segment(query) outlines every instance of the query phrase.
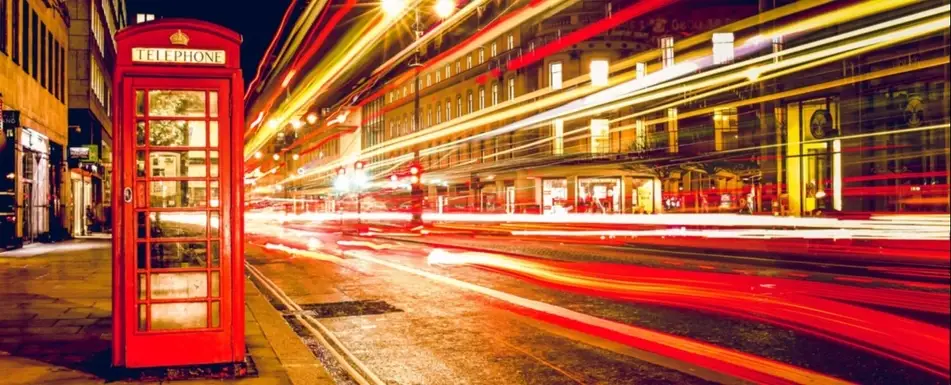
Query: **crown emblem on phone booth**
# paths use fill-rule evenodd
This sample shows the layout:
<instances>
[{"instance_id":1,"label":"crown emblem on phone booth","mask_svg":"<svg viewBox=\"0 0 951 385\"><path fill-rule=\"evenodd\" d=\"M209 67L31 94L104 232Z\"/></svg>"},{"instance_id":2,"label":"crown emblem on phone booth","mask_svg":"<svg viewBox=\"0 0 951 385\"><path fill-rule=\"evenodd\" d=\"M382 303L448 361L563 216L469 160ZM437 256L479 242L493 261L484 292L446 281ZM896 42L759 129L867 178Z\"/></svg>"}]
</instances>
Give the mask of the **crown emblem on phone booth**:
<instances>
[{"instance_id":1,"label":"crown emblem on phone booth","mask_svg":"<svg viewBox=\"0 0 951 385\"><path fill-rule=\"evenodd\" d=\"M187 46L189 41L188 35L184 33L180 30L179 30L170 36L170 40L171 44L176 45Z\"/></svg>"}]
</instances>

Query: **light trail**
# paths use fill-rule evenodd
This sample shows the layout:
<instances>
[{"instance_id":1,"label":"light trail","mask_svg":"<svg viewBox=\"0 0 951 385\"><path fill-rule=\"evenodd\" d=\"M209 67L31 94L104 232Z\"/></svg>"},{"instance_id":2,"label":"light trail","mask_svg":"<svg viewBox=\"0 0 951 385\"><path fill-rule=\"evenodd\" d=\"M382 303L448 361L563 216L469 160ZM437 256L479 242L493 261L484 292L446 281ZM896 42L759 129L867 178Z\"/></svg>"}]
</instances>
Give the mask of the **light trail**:
<instances>
[{"instance_id":1,"label":"light trail","mask_svg":"<svg viewBox=\"0 0 951 385\"><path fill-rule=\"evenodd\" d=\"M851 288L821 283L715 273L681 271L611 264L602 265L573 262L534 261L486 253L451 253L436 249L429 256L430 264L450 265L459 264L485 266L526 276L548 283L581 290L582 293L638 302L661 303L670 306L708 310L742 318L748 318L798 330L899 361L942 377L949 378L948 330L887 313L815 297L813 292L842 301L866 300L876 304L896 304L907 296L915 296L913 292L882 291L881 295L890 297L883 301L875 297L876 289ZM928 305L933 308L950 299L945 292Z\"/></svg>"},{"instance_id":2,"label":"light trail","mask_svg":"<svg viewBox=\"0 0 951 385\"><path fill-rule=\"evenodd\" d=\"M619 334L625 338L619 342L679 360L718 371L753 382L765 384L785 384L789 383L812 384L847 384L848 382L800 368L764 358L681 337L624 324L578 312L546 303L517 296L511 294L374 257L362 252L350 251L344 253L351 257L422 277L460 289L479 293L518 307L540 312L559 319Z\"/></svg>"},{"instance_id":3,"label":"light trail","mask_svg":"<svg viewBox=\"0 0 951 385\"><path fill-rule=\"evenodd\" d=\"M626 91L632 95L651 94L637 99L628 99L623 105L641 103L683 92L674 86L705 78L711 79L696 86L702 88L711 87L747 78L746 69L755 64L782 56L783 60L762 66L763 71L780 69L820 59L824 57L879 44L896 43L902 40L948 28L947 17L848 44L832 46L823 51L815 52L794 58L788 56L825 45L831 45L844 40L929 17L947 13L949 6L944 6L831 37L699 74L678 79L662 85L637 88L636 80L604 90L598 97L582 99L543 113L541 119L537 115L492 131L425 150L426 153L434 153L448 146L453 146L482 137L494 136L573 114L583 109L589 109L621 96L612 94ZM485 116L478 113L468 122L452 125L448 122L401 138L399 143L385 144L367 149L359 158L364 159L406 147L421 144L439 137L452 135L500 119L508 118L523 112L524 111L507 111L502 115ZM286 178L283 183L326 172L340 162L336 162L321 168L316 168L307 173ZM572 92L584 93L577 89L557 95L559 101L563 98L570 99L576 97ZM521 107L520 110L539 109L545 106L535 105ZM616 103L590 113L621 107ZM499 108L512 105L512 100L495 106ZM661 87L668 88L667 92L655 92ZM716 76L730 71L734 71L727 76ZM681 64L689 67L697 64L691 63Z\"/></svg>"}]
</instances>

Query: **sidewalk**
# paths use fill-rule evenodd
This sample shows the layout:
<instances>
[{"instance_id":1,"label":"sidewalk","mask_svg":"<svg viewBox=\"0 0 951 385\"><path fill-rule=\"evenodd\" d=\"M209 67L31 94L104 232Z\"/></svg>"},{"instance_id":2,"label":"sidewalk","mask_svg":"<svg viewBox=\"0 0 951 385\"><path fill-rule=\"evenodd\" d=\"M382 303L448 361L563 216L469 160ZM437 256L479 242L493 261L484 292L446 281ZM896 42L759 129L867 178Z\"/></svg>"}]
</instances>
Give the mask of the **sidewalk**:
<instances>
[{"instance_id":1,"label":"sidewalk","mask_svg":"<svg viewBox=\"0 0 951 385\"><path fill-rule=\"evenodd\" d=\"M111 256L109 240L98 238L39 245L0 253L0 373L4 373L1 383L8 384L60 384L129 383L115 380L115 371L110 366L112 329L111 324ZM216 379L175 381L182 384L212 384L231 383L253 385L296 384L333 384L330 376L310 350L257 289L247 280L246 342L258 375L226 380Z\"/></svg>"}]
</instances>

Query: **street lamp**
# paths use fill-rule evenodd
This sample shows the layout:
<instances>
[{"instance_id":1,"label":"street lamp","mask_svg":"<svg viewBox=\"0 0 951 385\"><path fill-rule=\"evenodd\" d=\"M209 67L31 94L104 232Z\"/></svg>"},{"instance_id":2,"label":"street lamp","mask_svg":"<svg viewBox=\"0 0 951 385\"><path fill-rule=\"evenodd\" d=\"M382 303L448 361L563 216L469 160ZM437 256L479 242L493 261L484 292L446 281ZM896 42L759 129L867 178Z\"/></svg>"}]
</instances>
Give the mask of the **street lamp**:
<instances>
[{"instance_id":1,"label":"street lamp","mask_svg":"<svg viewBox=\"0 0 951 385\"><path fill-rule=\"evenodd\" d=\"M444 19L450 17L455 10L456 5L454 0L437 0L437 1L434 7L434 10L437 16Z\"/></svg>"},{"instance_id":2,"label":"street lamp","mask_svg":"<svg viewBox=\"0 0 951 385\"><path fill-rule=\"evenodd\" d=\"M280 159L280 155L276 153L275 153L272 158L276 161Z\"/></svg>"},{"instance_id":3,"label":"street lamp","mask_svg":"<svg viewBox=\"0 0 951 385\"><path fill-rule=\"evenodd\" d=\"M263 155L260 151L256 151L258 152L255 152L254 157L256 159L260 159L264 156Z\"/></svg>"},{"instance_id":4,"label":"street lamp","mask_svg":"<svg viewBox=\"0 0 951 385\"><path fill-rule=\"evenodd\" d=\"M403 11L405 7L405 0L381 0L381 7L385 15L389 17L395 17L399 15Z\"/></svg>"},{"instance_id":5,"label":"street lamp","mask_svg":"<svg viewBox=\"0 0 951 385\"><path fill-rule=\"evenodd\" d=\"M310 112L306 117L307 122L312 125L316 123L318 120L318 115L314 112Z\"/></svg>"}]
</instances>

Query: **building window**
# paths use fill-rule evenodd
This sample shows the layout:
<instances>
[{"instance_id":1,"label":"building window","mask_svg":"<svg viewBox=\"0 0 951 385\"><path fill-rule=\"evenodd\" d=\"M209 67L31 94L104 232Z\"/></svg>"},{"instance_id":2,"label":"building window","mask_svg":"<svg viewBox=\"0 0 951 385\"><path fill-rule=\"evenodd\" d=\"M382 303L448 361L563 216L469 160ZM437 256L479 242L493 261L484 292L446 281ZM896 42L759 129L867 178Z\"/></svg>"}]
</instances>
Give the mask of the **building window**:
<instances>
[{"instance_id":1,"label":"building window","mask_svg":"<svg viewBox=\"0 0 951 385\"><path fill-rule=\"evenodd\" d=\"M47 52L46 57L47 64L46 65L46 88L52 95L54 88L54 83L53 79L54 73L53 67L54 68L55 61L53 53L54 52L53 45L54 39L51 30L47 30L46 37L46 41L45 48Z\"/></svg>"},{"instance_id":2,"label":"building window","mask_svg":"<svg viewBox=\"0 0 951 385\"><path fill-rule=\"evenodd\" d=\"M512 34L508 35L507 44L508 42L507 49L510 50L514 49L515 45L514 40L514 36L515 35Z\"/></svg>"},{"instance_id":3,"label":"building window","mask_svg":"<svg viewBox=\"0 0 951 385\"><path fill-rule=\"evenodd\" d=\"M728 63L733 61L734 57L734 37L733 33L713 33L712 37L713 49L713 61L715 65Z\"/></svg>"},{"instance_id":4,"label":"building window","mask_svg":"<svg viewBox=\"0 0 951 385\"><path fill-rule=\"evenodd\" d=\"M445 67L445 75L446 79L449 79L451 76L451 68L449 64L448 63Z\"/></svg>"},{"instance_id":5,"label":"building window","mask_svg":"<svg viewBox=\"0 0 951 385\"><path fill-rule=\"evenodd\" d=\"M59 100L65 104L66 98L66 88L67 82L66 75L67 77L66 60L66 48L60 45L60 53L59 57L60 65L59 64L60 70L59 75L61 84L59 96Z\"/></svg>"},{"instance_id":6,"label":"building window","mask_svg":"<svg viewBox=\"0 0 951 385\"><path fill-rule=\"evenodd\" d=\"M549 75L550 79L549 85L552 89L557 90L562 88L562 84L563 66L562 62L558 61L559 62L553 62L549 64L550 71Z\"/></svg>"},{"instance_id":7,"label":"building window","mask_svg":"<svg viewBox=\"0 0 951 385\"><path fill-rule=\"evenodd\" d=\"M471 113L474 112L474 96L472 91L470 89L467 94L467 113Z\"/></svg>"},{"instance_id":8,"label":"building window","mask_svg":"<svg viewBox=\"0 0 951 385\"><path fill-rule=\"evenodd\" d=\"M591 132L591 147L590 152L595 153L604 153L609 151L609 121L606 119L592 119L590 128Z\"/></svg>"},{"instance_id":9,"label":"building window","mask_svg":"<svg viewBox=\"0 0 951 385\"><path fill-rule=\"evenodd\" d=\"M405 97L409 95L408 91L408 87L404 85L403 88L402 92L402 96Z\"/></svg>"},{"instance_id":10,"label":"building window","mask_svg":"<svg viewBox=\"0 0 951 385\"><path fill-rule=\"evenodd\" d=\"M480 64L484 63L484 57L485 55L484 48L480 47L478 53L478 63Z\"/></svg>"},{"instance_id":11,"label":"building window","mask_svg":"<svg viewBox=\"0 0 951 385\"><path fill-rule=\"evenodd\" d=\"M515 78L510 78L508 84L508 99L506 100L511 100L515 99Z\"/></svg>"},{"instance_id":12,"label":"building window","mask_svg":"<svg viewBox=\"0 0 951 385\"><path fill-rule=\"evenodd\" d=\"M715 150L720 151L729 150L738 148L738 116L736 108L723 108L714 110L713 120L715 131Z\"/></svg>"},{"instance_id":13,"label":"building window","mask_svg":"<svg viewBox=\"0 0 951 385\"><path fill-rule=\"evenodd\" d=\"M493 106L498 104L499 100L499 88L498 83L493 83L492 87L492 91L491 100Z\"/></svg>"},{"instance_id":14,"label":"building window","mask_svg":"<svg viewBox=\"0 0 951 385\"><path fill-rule=\"evenodd\" d=\"M30 33L31 47L31 58L32 56L30 71L35 81L38 80L38 68L39 62L38 58L39 54L38 45L38 34L39 26L38 16L34 9L31 13L31 29Z\"/></svg>"},{"instance_id":15,"label":"building window","mask_svg":"<svg viewBox=\"0 0 951 385\"><path fill-rule=\"evenodd\" d=\"M553 123L553 130L552 134L553 140L552 153L555 155L560 155L564 153L564 121L560 119L556 119Z\"/></svg>"},{"instance_id":16,"label":"building window","mask_svg":"<svg viewBox=\"0 0 951 385\"><path fill-rule=\"evenodd\" d=\"M100 18L99 13L95 4L97 3L93 3L92 9L90 9L91 15L91 28L93 36L98 48L100 53L105 53L104 36L104 30L102 22Z\"/></svg>"},{"instance_id":17,"label":"building window","mask_svg":"<svg viewBox=\"0 0 951 385\"><path fill-rule=\"evenodd\" d=\"M662 37L659 42L661 50L662 68L667 68L674 65L674 42L673 37Z\"/></svg>"},{"instance_id":18,"label":"building window","mask_svg":"<svg viewBox=\"0 0 951 385\"><path fill-rule=\"evenodd\" d=\"M22 14L21 23L23 30L20 36L20 40L21 44L23 57L21 62L21 66L24 71L29 72L30 64L29 64L31 55L29 39L31 29L29 19L31 12L30 6L28 0L23 0Z\"/></svg>"},{"instance_id":19,"label":"building window","mask_svg":"<svg viewBox=\"0 0 951 385\"><path fill-rule=\"evenodd\" d=\"M472 55L470 54L471 55L467 55L466 59L467 65L467 70L470 70L472 67Z\"/></svg>"},{"instance_id":20,"label":"building window","mask_svg":"<svg viewBox=\"0 0 951 385\"><path fill-rule=\"evenodd\" d=\"M446 102L445 107L446 121L448 121L452 119L452 114L451 101L447 99Z\"/></svg>"},{"instance_id":21,"label":"building window","mask_svg":"<svg viewBox=\"0 0 951 385\"><path fill-rule=\"evenodd\" d=\"M485 88L480 86L479 91L479 109L481 110L485 108Z\"/></svg>"},{"instance_id":22,"label":"building window","mask_svg":"<svg viewBox=\"0 0 951 385\"><path fill-rule=\"evenodd\" d=\"M639 62L635 64L635 69L636 79L638 79L642 78L646 76L646 64L642 62Z\"/></svg>"},{"instance_id":23,"label":"building window","mask_svg":"<svg viewBox=\"0 0 951 385\"><path fill-rule=\"evenodd\" d=\"M608 81L609 65L608 60L604 59L595 59L590 62L590 76L592 85L597 86L604 86L608 85Z\"/></svg>"},{"instance_id":24,"label":"building window","mask_svg":"<svg viewBox=\"0 0 951 385\"><path fill-rule=\"evenodd\" d=\"M12 8L12 14L10 15L11 25L11 56L14 64L20 65L20 39L19 35L20 25L20 0L12 0L11 6Z\"/></svg>"},{"instance_id":25,"label":"building window","mask_svg":"<svg viewBox=\"0 0 951 385\"><path fill-rule=\"evenodd\" d=\"M461 69L461 61L459 61L457 60L455 68L455 71L457 75L462 72Z\"/></svg>"},{"instance_id":26,"label":"building window","mask_svg":"<svg viewBox=\"0 0 951 385\"><path fill-rule=\"evenodd\" d=\"M427 108L427 118L426 123L427 127L431 127L433 123L433 110L431 106Z\"/></svg>"},{"instance_id":27,"label":"building window","mask_svg":"<svg viewBox=\"0 0 951 385\"><path fill-rule=\"evenodd\" d=\"M6 54L8 53L7 38L7 16L8 18L6 0L0 0L0 53ZM18 0L14 0L15 3Z\"/></svg>"},{"instance_id":28,"label":"building window","mask_svg":"<svg viewBox=\"0 0 951 385\"><path fill-rule=\"evenodd\" d=\"M144 14L140 13L136 15L136 23L142 23L154 20L156 15L152 14Z\"/></svg>"},{"instance_id":29,"label":"building window","mask_svg":"<svg viewBox=\"0 0 951 385\"><path fill-rule=\"evenodd\" d=\"M457 117L462 116L463 114L462 103L462 99L461 95L457 95L457 102L456 106L457 112Z\"/></svg>"},{"instance_id":30,"label":"building window","mask_svg":"<svg viewBox=\"0 0 951 385\"><path fill-rule=\"evenodd\" d=\"M496 42L492 42L491 45L491 49L490 53L491 57L495 57L497 54L497 44Z\"/></svg>"},{"instance_id":31,"label":"building window","mask_svg":"<svg viewBox=\"0 0 951 385\"><path fill-rule=\"evenodd\" d=\"M441 122L441 115L442 117L441 111L442 111L440 107L437 102L436 108L435 106L436 115L436 119L435 117L436 124L440 124Z\"/></svg>"},{"instance_id":32,"label":"building window","mask_svg":"<svg viewBox=\"0 0 951 385\"><path fill-rule=\"evenodd\" d=\"M40 26L36 39L38 40L38 45L39 49L37 57L39 64L39 81L42 87L47 88L47 69L48 61L47 52L48 54L46 35L47 35L46 26L42 22L38 25Z\"/></svg>"},{"instance_id":33,"label":"building window","mask_svg":"<svg viewBox=\"0 0 951 385\"><path fill-rule=\"evenodd\" d=\"M441 80L441 72L437 71L436 70L435 77L435 83L437 83L438 84Z\"/></svg>"}]
</instances>

